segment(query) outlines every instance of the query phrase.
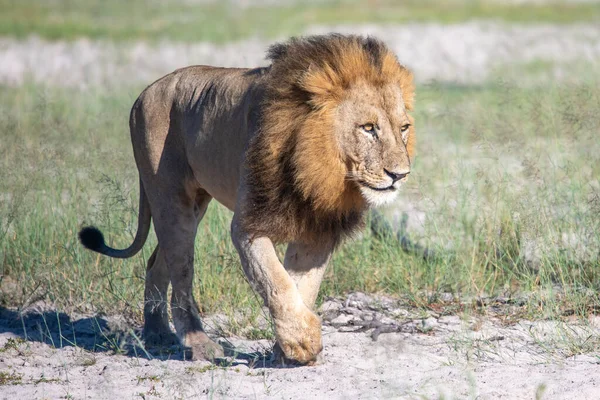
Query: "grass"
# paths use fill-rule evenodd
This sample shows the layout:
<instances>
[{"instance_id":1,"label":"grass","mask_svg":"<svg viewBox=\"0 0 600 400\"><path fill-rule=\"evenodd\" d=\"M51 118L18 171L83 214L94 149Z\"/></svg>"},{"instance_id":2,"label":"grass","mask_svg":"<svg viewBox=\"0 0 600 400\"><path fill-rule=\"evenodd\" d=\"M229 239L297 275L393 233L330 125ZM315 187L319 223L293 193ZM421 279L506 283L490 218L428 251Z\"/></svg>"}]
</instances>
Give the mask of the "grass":
<instances>
[{"instance_id":1,"label":"grass","mask_svg":"<svg viewBox=\"0 0 600 400\"><path fill-rule=\"evenodd\" d=\"M20 385L22 382L22 374L15 372L0 371L0 386L7 385Z\"/></svg>"},{"instance_id":2,"label":"grass","mask_svg":"<svg viewBox=\"0 0 600 400\"><path fill-rule=\"evenodd\" d=\"M524 88L501 82L482 86L428 86L419 88L417 111L418 153L413 173L398 203L401 208L409 205L419 211L410 215L409 224L420 214L422 219L408 230L411 239L435 252L430 258L404 252L395 240L377 239L369 231L343 246L335 255L322 286L321 298L354 291L377 292L406 297L417 307L431 307L440 293L451 292L463 297L501 294L511 296L528 293L523 313L532 318L559 318L565 315L584 317L599 310L600 244L600 145L596 138L600 125L600 86L596 83ZM77 240L77 232L83 224L94 223L104 230L110 244L120 248L130 244L137 225L137 174L129 143L127 120L130 106L141 88L125 88L113 93L98 88L82 91L30 85L17 88L0 87L0 218L0 305L24 306L38 300L49 301L61 310L124 314L141 323L145 264L157 241L152 235L140 255L127 260L109 259L84 250ZM213 201L197 235L195 293L204 313L223 312L233 315L236 309L251 310L243 317L251 324L261 313L260 302L247 284L229 236L230 212Z\"/></svg>"},{"instance_id":3,"label":"grass","mask_svg":"<svg viewBox=\"0 0 600 400\"><path fill-rule=\"evenodd\" d=\"M6 342L4 346L0 349L0 353L3 353L12 350L18 350L18 347L26 341L24 339L16 338L9 338Z\"/></svg>"},{"instance_id":4,"label":"grass","mask_svg":"<svg viewBox=\"0 0 600 400\"><path fill-rule=\"evenodd\" d=\"M254 36L270 38L302 33L308 26L318 24L439 22L454 23L478 19L488 19L524 23L570 23L583 22L594 23L600 21L600 5L596 3L576 3L556 2L541 4L475 0L455 0L440 2L429 0L394 1L390 0L326 0L307 5L299 1L281 5L250 5L242 7L235 1L211 2L206 3L175 0L164 2L156 1L134 0L125 2L116 0L89 0L85 1L65 0L42 1L38 0L0 0L0 35L22 37L34 34L50 39L71 39L86 37L119 40L139 39L224 42Z\"/></svg>"}]
</instances>

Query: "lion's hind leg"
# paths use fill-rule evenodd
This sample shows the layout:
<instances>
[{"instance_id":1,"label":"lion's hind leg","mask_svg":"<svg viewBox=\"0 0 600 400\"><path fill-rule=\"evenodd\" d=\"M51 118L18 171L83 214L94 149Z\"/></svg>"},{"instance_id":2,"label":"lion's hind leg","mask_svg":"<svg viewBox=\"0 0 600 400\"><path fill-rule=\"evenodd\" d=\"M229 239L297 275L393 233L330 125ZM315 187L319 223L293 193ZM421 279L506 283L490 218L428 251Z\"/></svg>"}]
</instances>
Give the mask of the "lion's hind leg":
<instances>
[{"instance_id":1,"label":"lion's hind leg","mask_svg":"<svg viewBox=\"0 0 600 400\"><path fill-rule=\"evenodd\" d=\"M143 336L147 346L169 346L178 344L179 340L169 327L167 306L168 302L167 297L168 287L170 282L169 273L161 251L158 245L149 259L147 264L146 279L144 298L144 327Z\"/></svg>"},{"instance_id":2,"label":"lion's hind leg","mask_svg":"<svg viewBox=\"0 0 600 400\"><path fill-rule=\"evenodd\" d=\"M210 339L205 332L200 318L199 309L193 294L194 262L194 242L198 224L204 215L211 198L206 192L201 189L193 190L188 187L177 187L176 182L169 182L164 190L160 190L160 198L151 198L152 213L159 246L156 262L164 263L164 268L156 271L162 283L166 273L172 286L171 309L173 320L178 337L183 345L189 348L190 358L196 360L200 359L209 360L224 356L222 347ZM154 290L151 278L147 283L147 292ZM163 286L157 291L162 294ZM162 263L155 265L162 267Z\"/></svg>"}]
</instances>

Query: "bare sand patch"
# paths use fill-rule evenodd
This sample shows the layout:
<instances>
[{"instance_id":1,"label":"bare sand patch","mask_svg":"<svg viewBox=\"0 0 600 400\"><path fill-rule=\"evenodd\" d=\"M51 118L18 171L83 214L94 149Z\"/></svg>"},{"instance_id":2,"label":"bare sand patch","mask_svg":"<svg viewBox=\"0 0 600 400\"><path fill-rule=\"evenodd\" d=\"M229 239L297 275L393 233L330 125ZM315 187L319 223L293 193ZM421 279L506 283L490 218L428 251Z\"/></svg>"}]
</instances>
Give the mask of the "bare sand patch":
<instances>
[{"instance_id":1,"label":"bare sand patch","mask_svg":"<svg viewBox=\"0 0 600 400\"><path fill-rule=\"evenodd\" d=\"M234 337L219 339L231 346L227 357L218 364L185 361L177 349L156 351L144 350L128 333L139 331L116 317L71 316L37 308L24 312L21 317L14 311L3 309L0 315L0 399L75 398L111 399L120 398L341 398L437 398L520 399L544 398L553 399L596 399L600 390L600 358L597 350L600 328L594 321L588 324L547 321L509 323L493 311L494 307L513 307L514 303L505 299L490 299L485 316L447 315L403 307L397 300L355 293L346 298L326 301L320 310L323 317L324 358L319 365L311 367L283 367L272 364L269 354L272 342ZM209 325L215 326L215 318L207 318ZM23 328L28 329L28 340L24 340Z\"/></svg>"}]
</instances>

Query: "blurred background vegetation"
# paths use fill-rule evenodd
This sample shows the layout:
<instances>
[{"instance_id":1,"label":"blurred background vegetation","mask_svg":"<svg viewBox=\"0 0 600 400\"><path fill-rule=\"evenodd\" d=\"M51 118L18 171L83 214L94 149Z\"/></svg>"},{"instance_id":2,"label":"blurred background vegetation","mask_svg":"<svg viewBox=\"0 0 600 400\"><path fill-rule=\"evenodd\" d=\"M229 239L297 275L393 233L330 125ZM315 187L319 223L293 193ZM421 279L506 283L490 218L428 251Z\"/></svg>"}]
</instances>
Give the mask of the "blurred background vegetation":
<instances>
[{"instance_id":1,"label":"blurred background vegetation","mask_svg":"<svg viewBox=\"0 0 600 400\"><path fill-rule=\"evenodd\" d=\"M456 23L477 20L488 20L523 23L555 23L566 24L578 22L600 23L600 5L596 2L540 1L460 0L435 1L431 0L369 0L273 1L227 0L223 1L181 0L132 0L128 1L112 0L0 0L0 35L23 37L34 34L51 39L71 39L81 37L100 38L117 40L140 39L156 40L165 39L188 41L206 41L223 42L255 36L269 38L300 34L311 25L427 23Z\"/></svg>"}]
</instances>

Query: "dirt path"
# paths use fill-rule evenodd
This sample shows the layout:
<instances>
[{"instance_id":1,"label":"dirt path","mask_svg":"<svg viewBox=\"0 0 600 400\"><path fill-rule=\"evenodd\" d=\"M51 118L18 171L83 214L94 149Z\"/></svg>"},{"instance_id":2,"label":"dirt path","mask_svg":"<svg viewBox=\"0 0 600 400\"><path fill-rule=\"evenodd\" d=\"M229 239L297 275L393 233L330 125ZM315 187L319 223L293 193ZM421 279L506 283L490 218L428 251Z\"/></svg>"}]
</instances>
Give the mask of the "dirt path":
<instances>
[{"instance_id":1,"label":"dirt path","mask_svg":"<svg viewBox=\"0 0 600 400\"><path fill-rule=\"evenodd\" d=\"M149 357L129 333L134 332L117 318L69 316L33 307L20 316L9 309L0 309L0 399L42 399L69 398L73 399L182 398L334 398L347 399L362 398L597 399L600 393L599 325L594 321L585 326L555 322L520 322L509 326L493 315L493 309L514 307L513 303L493 298L486 307L489 317L441 316L433 312L412 311L393 300L356 293L347 299L327 301L321 311L324 321L324 360L315 367L282 368L272 365L269 358L271 342L227 338L238 354L232 353L217 366L209 363L184 361L178 349L168 349ZM30 340L23 341L23 328L27 329ZM121 348L123 354L117 354L111 348ZM68 344L75 336L78 346Z\"/></svg>"}]
</instances>

